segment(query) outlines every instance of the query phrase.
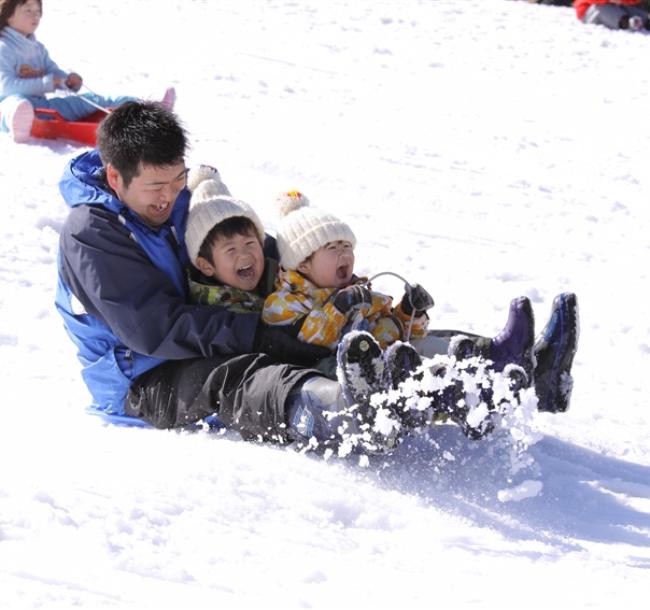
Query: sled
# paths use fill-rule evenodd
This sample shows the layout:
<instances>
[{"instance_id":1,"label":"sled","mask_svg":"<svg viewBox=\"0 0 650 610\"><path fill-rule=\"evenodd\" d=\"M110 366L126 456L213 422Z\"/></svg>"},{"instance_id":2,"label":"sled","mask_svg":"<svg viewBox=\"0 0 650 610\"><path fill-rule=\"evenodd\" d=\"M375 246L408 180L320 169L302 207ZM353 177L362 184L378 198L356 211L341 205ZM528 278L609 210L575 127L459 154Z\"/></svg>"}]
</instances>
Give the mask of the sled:
<instances>
[{"instance_id":1,"label":"sled","mask_svg":"<svg viewBox=\"0 0 650 610\"><path fill-rule=\"evenodd\" d=\"M100 418L105 424L120 427L155 429L153 425L139 418L123 414L108 413L104 411L100 411L91 407L86 407L86 413ZM200 430L206 430L213 433L224 429L225 425L218 419L216 415L212 415L205 418L199 423L186 425L182 429L183 431L192 432Z\"/></svg>"},{"instance_id":2,"label":"sled","mask_svg":"<svg viewBox=\"0 0 650 610\"><path fill-rule=\"evenodd\" d=\"M100 418L105 424L109 424L121 427L153 428L153 426L144 420L126 415L122 415L109 413L88 407L85 411L89 414Z\"/></svg>"},{"instance_id":3,"label":"sled","mask_svg":"<svg viewBox=\"0 0 650 610\"><path fill-rule=\"evenodd\" d=\"M35 108L35 116L32 125L31 136L35 138L48 139L62 139L71 140L86 145L94 147L96 143L96 132L99 122L107 115L99 110L79 121L66 121L56 110L41 108Z\"/></svg>"}]
</instances>

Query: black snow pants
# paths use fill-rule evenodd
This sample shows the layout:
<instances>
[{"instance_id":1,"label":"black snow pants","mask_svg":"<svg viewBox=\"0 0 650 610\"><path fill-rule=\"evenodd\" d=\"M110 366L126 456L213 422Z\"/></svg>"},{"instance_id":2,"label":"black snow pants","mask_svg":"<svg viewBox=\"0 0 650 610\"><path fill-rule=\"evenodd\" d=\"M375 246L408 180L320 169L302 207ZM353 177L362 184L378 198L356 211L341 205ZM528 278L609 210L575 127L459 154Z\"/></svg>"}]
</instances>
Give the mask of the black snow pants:
<instances>
[{"instance_id":1,"label":"black snow pants","mask_svg":"<svg viewBox=\"0 0 650 610\"><path fill-rule=\"evenodd\" d=\"M214 415L227 428L238 431L244 439L285 443L300 437L294 426L289 425L287 407L288 398L293 391L292 402L294 408L308 394L308 405L318 403L323 409L336 411L341 408L339 383L328 379L320 371L288 364L279 364L266 354L248 354L235 357L222 356L165 362L137 378L132 384L126 400L125 415L142 419L156 427L164 429L184 427ZM412 342L422 356L430 357L436 354L446 354L450 338L456 334L475 335L448 330L430 330L427 338ZM323 377L325 383L311 384L305 393L300 392L305 381L314 377Z\"/></svg>"},{"instance_id":2,"label":"black snow pants","mask_svg":"<svg viewBox=\"0 0 650 610\"><path fill-rule=\"evenodd\" d=\"M172 361L168 361L140 376L131 386L125 406L125 414L143 419L158 428L182 427L213 415L224 425L241 433L243 438L265 441L285 442L290 440L286 423L285 405L290 392L300 382L311 376L318 375L317 371L287 364L278 364L265 354L249 354L236 357L219 357Z\"/></svg>"}]
</instances>

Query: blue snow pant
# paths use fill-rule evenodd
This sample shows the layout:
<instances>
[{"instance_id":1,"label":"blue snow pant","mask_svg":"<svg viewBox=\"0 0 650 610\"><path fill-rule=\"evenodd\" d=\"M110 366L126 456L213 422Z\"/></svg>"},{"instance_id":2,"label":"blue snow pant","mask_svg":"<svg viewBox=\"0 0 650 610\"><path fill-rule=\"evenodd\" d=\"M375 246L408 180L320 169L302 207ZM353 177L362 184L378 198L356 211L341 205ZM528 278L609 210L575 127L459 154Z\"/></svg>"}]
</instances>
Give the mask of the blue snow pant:
<instances>
[{"instance_id":1,"label":"blue snow pant","mask_svg":"<svg viewBox=\"0 0 650 610\"><path fill-rule=\"evenodd\" d=\"M113 108L126 102L135 100L138 98L127 96L107 97L89 93L78 95L73 95L62 97L54 97L48 98L41 96L9 95L0 102L0 116L8 116L8 112L3 112L3 105L14 107L18 100L28 100L34 108L42 108L56 110L65 120L72 121L82 119L96 112L98 109L83 99L88 100L104 108ZM9 131L4 119L0 124L0 131Z\"/></svg>"},{"instance_id":2,"label":"blue snow pant","mask_svg":"<svg viewBox=\"0 0 650 610\"><path fill-rule=\"evenodd\" d=\"M645 29L650 29L650 20L647 12L637 7L612 4L603 4L599 5L591 5L581 20L585 23L590 24L602 25L611 29L628 29L629 17L636 16L640 17L643 21Z\"/></svg>"}]
</instances>

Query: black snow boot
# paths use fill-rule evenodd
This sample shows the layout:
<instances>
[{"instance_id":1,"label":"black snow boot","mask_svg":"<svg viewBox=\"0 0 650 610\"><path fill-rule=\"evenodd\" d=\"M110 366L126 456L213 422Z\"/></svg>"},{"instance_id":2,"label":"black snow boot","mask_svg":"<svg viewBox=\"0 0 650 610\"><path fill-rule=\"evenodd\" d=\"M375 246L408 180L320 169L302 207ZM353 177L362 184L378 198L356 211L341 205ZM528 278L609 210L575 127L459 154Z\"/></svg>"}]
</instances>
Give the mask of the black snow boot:
<instances>
[{"instance_id":1,"label":"black snow boot","mask_svg":"<svg viewBox=\"0 0 650 610\"><path fill-rule=\"evenodd\" d=\"M500 372L495 372L491 365L483 359L478 357L457 362L452 361L449 367L440 364L431 370L432 374L444 380L444 389L430 394L434 414L433 423L449 418L460 427L465 435L472 440L478 440L491 433L502 415L514 406L519 404L520 392L530 385L529 379L522 367L515 364L509 364ZM503 387L496 393L493 386L497 379L504 377L510 394L503 394Z\"/></svg>"},{"instance_id":2,"label":"black snow boot","mask_svg":"<svg viewBox=\"0 0 650 610\"><path fill-rule=\"evenodd\" d=\"M403 382L422 364L422 360L419 354L411 344L400 341L397 341L386 348L384 355L386 383L387 388L397 389L399 385Z\"/></svg>"},{"instance_id":3,"label":"black snow boot","mask_svg":"<svg viewBox=\"0 0 650 610\"><path fill-rule=\"evenodd\" d=\"M572 293L562 293L554 298L550 319L537 340L534 347L534 354L536 361L536 367L534 373L535 388L538 399L538 410L548 412L564 412L568 409L573 383L570 371L577 348L579 333L579 326L578 307L576 295Z\"/></svg>"},{"instance_id":4,"label":"black snow boot","mask_svg":"<svg viewBox=\"0 0 650 610\"><path fill-rule=\"evenodd\" d=\"M422 390L422 396L426 397L429 406L428 423L434 425L451 421L459 426L465 435L472 439L480 438L489 431L478 421L473 425L469 423L467 417L471 409L461 376L461 369L457 369L455 360L451 359L447 362L437 362L423 371Z\"/></svg>"},{"instance_id":5,"label":"black snow boot","mask_svg":"<svg viewBox=\"0 0 650 610\"><path fill-rule=\"evenodd\" d=\"M379 344L371 334L365 331L351 331L345 335L338 346L337 357L337 377L348 404L352 405L366 402L373 393L384 391L384 362L383 353Z\"/></svg>"},{"instance_id":6,"label":"black snow boot","mask_svg":"<svg viewBox=\"0 0 650 610\"><path fill-rule=\"evenodd\" d=\"M337 351L337 377L344 397L360 428L363 432L354 443L366 453L382 453L393 450L401 440L402 424L394 409L383 400L379 399L372 401L372 396L386 392L384 355L379 344L371 334L365 331L351 331L343 337Z\"/></svg>"},{"instance_id":7,"label":"black snow boot","mask_svg":"<svg viewBox=\"0 0 650 610\"><path fill-rule=\"evenodd\" d=\"M430 421L430 409L424 406L427 401L422 402L418 399L422 396L421 389L417 386L422 379L423 372L418 370L422 363L420 355L412 345L401 341L397 341L386 348L384 352L386 383L386 389L398 390L397 397L391 396L390 407L396 414L406 431L411 431L427 425ZM409 378L413 379L415 383L411 385L403 384Z\"/></svg>"}]
</instances>

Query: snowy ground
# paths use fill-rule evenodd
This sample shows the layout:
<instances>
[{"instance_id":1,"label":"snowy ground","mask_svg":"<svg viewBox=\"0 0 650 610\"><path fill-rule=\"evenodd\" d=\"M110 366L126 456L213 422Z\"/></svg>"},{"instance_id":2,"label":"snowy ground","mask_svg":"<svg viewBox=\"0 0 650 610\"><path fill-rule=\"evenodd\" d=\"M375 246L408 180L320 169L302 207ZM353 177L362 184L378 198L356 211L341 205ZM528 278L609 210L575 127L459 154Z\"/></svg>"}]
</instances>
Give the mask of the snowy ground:
<instances>
[{"instance_id":1,"label":"snowy ground","mask_svg":"<svg viewBox=\"0 0 650 610\"><path fill-rule=\"evenodd\" d=\"M64 143L41 142L17 146L0 137L0 178L5 220L0 231L0 388L0 608L137 607L220 608L537 607L641 608L647 605L650 562L650 427L647 374L650 366L650 308L646 296L650 251L648 199L650 74L639 60L650 52L650 37L581 25L572 10L504 0L370 2L133 0L118 11L111 2L47 2L39 35L61 66L79 71L94 91L148 95L173 82L178 91L177 109L192 136L190 163L215 163L232 192L254 205L272 229L275 193L294 187L349 220L358 235L358 272L372 274L390 269L426 286L437 299L431 325L494 334L504 325L509 299L524 293L532 299L540 329L556 292L575 290L581 305L581 334L571 411L563 415L540 415L529 423L542 440L523 448L505 435L471 444L452 426L441 427L362 468L354 460L326 462L285 449L247 444L230 434L224 437L108 427L83 412L88 401L72 347L53 308L57 234L67 212L55 186L65 164L79 149ZM398 293L400 284L389 278L375 287Z\"/></svg>"}]
</instances>

